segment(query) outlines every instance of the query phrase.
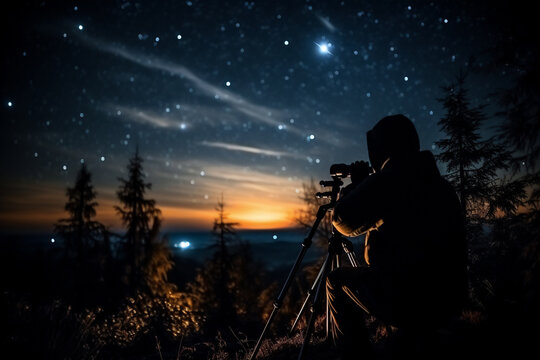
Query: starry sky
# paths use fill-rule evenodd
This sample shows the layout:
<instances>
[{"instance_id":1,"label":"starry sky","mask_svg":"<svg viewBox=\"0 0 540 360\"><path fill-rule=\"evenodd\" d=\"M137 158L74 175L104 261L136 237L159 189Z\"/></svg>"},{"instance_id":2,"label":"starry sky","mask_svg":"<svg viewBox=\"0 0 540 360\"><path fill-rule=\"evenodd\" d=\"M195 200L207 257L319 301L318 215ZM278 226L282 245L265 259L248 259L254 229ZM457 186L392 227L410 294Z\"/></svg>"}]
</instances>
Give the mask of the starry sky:
<instances>
[{"instance_id":1,"label":"starry sky","mask_svg":"<svg viewBox=\"0 0 540 360\"><path fill-rule=\"evenodd\" d=\"M223 195L229 217L245 228L274 228L294 225L294 214L301 206L302 183L329 178L329 165L367 159L365 134L381 117L402 112L415 122L424 149L438 150L432 144L442 137L436 123L445 113L439 101L442 86L448 84L471 57L494 45L504 30L498 22L504 16L505 6L492 1L202 1L21 1L2 10L1 169L0 225L2 230L50 230L57 219L64 217L65 188L73 185L82 162L93 175L93 183L98 194L98 220L114 228L121 224L114 210L119 177L126 177L126 165L138 146L152 190L148 194L162 211L166 229L211 228L218 199ZM490 101L489 90L505 82L504 72L473 76L470 83L473 103Z\"/></svg>"}]
</instances>

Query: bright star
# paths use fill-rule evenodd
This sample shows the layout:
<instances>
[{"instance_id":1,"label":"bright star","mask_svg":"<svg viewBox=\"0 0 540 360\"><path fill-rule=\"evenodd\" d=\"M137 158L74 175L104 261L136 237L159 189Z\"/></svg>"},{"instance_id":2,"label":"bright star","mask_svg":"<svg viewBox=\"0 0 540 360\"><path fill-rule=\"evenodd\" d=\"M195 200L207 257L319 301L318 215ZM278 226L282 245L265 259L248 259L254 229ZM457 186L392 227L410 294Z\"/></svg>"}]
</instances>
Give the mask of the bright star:
<instances>
[{"instance_id":1,"label":"bright star","mask_svg":"<svg viewBox=\"0 0 540 360\"><path fill-rule=\"evenodd\" d=\"M320 44L315 42L315 44L319 47L319 51L323 54L328 54L333 55L330 51L330 47L333 45L329 43L324 43Z\"/></svg>"}]
</instances>

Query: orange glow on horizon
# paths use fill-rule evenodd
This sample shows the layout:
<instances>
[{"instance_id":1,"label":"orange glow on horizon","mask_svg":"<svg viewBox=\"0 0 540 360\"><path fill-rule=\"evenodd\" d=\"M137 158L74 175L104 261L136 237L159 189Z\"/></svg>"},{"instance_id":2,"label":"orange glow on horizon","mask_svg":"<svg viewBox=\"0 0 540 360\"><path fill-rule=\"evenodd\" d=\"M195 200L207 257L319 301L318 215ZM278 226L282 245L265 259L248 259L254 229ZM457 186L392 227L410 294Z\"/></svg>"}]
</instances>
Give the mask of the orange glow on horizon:
<instances>
[{"instance_id":1,"label":"orange glow on horizon","mask_svg":"<svg viewBox=\"0 0 540 360\"><path fill-rule=\"evenodd\" d=\"M213 167L209 165L205 167L207 175L197 181L197 187L189 188L174 186L169 183L158 184L147 194L148 198L155 199L157 208L161 210L162 229L171 230L180 230L211 229L218 215L216 207L221 198L225 204L225 211L228 221L238 223L237 229L271 229L296 227L294 214L305 205L300 198L299 191L302 187L300 179L285 178L232 166ZM59 219L69 217L64 208L67 199L65 193L66 185L61 183L39 183L12 182L7 185L6 195L3 200L3 206L0 210L0 230L4 232L35 231L52 232ZM114 187L102 186L98 182L95 186L97 193L96 219L111 230L121 232L123 227L121 219L115 208L119 204Z\"/></svg>"},{"instance_id":2,"label":"orange glow on horizon","mask_svg":"<svg viewBox=\"0 0 540 360\"><path fill-rule=\"evenodd\" d=\"M228 221L238 223L237 229L269 229L288 228L296 226L293 214L303 205L299 202L282 202L272 199L255 199L251 198L234 201L225 199L225 210ZM0 212L0 227L4 230L14 231L23 230L52 232L59 219L65 218L69 215L63 210L65 198L57 197L54 202L49 202L47 207L30 207L21 208L7 212ZM192 208L172 206L160 206L157 200L157 207L162 211L162 229L211 229L217 216L215 208L217 202L212 202ZM99 199L96 219L112 230L123 228L121 220L114 207L118 202L108 199Z\"/></svg>"}]
</instances>

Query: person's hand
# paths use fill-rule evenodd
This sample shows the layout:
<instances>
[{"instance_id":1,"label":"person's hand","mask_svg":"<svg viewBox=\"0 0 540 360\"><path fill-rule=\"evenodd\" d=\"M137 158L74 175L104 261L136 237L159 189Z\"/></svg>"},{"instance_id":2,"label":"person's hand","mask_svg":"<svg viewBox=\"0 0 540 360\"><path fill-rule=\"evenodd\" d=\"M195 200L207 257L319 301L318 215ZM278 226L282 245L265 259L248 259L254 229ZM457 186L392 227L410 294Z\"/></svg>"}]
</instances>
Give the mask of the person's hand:
<instances>
[{"instance_id":1,"label":"person's hand","mask_svg":"<svg viewBox=\"0 0 540 360\"><path fill-rule=\"evenodd\" d=\"M364 161L356 161L350 165L350 175L352 184L357 184L361 182L366 178L368 177L371 171L371 168L368 162Z\"/></svg>"}]
</instances>

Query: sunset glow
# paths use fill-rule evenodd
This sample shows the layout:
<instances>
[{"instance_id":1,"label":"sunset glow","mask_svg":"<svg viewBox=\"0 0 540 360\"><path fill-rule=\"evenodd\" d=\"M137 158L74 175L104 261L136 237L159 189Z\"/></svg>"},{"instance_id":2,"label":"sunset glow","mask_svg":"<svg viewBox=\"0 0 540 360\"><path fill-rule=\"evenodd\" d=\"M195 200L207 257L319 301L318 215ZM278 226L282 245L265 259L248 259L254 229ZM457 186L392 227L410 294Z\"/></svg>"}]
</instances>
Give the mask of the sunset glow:
<instances>
[{"instance_id":1,"label":"sunset glow","mask_svg":"<svg viewBox=\"0 0 540 360\"><path fill-rule=\"evenodd\" d=\"M157 207L162 211L163 229L211 229L215 218L217 201L223 195L227 217L230 221L239 223L238 229L270 229L291 227L295 226L294 213L303 206L296 189L301 188L301 181L297 180L295 186L291 186L290 181L280 181L275 177L249 172L244 182L242 176L235 176L235 168L228 170L217 168L219 175L209 176L205 181L205 188L199 193L186 194L176 188L168 188L160 184L148 193L148 197L156 200ZM64 210L65 198L65 189L56 184L43 189L26 184L11 184L11 194L3 198L6 210L0 211L0 223L3 229L29 231L52 231L54 225L59 219L67 217ZM121 229L122 225L114 207L118 202L114 188L100 188L97 183L98 199L96 219L112 229ZM223 182L226 177L230 185L221 192L218 183ZM211 175L216 169L209 167ZM206 197L202 193L209 193Z\"/></svg>"}]
</instances>

